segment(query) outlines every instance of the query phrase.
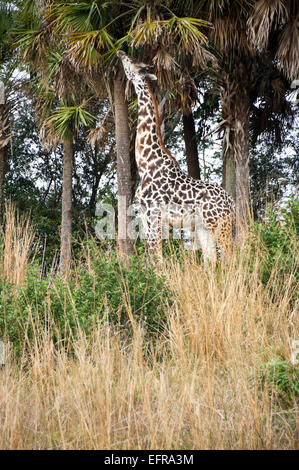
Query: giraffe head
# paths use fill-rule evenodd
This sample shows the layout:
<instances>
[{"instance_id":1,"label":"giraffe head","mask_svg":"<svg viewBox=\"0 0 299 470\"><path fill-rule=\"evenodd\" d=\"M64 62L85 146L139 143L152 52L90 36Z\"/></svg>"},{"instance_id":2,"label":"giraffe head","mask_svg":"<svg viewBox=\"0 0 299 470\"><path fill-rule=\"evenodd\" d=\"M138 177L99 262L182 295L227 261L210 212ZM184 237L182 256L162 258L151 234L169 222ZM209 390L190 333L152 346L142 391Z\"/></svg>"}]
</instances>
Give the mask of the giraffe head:
<instances>
[{"instance_id":1,"label":"giraffe head","mask_svg":"<svg viewBox=\"0 0 299 470\"><path fill-rule=\"evenodd\" d=\"M121 60L127 77L134 85L138 85L145 84L147 78L153 80L158 80L155 74L150 73L150 69L154 67L140 62L138 62L132 58L127 56L123 51L117 51L117 55Z\"/></svg>"}]
</instances>

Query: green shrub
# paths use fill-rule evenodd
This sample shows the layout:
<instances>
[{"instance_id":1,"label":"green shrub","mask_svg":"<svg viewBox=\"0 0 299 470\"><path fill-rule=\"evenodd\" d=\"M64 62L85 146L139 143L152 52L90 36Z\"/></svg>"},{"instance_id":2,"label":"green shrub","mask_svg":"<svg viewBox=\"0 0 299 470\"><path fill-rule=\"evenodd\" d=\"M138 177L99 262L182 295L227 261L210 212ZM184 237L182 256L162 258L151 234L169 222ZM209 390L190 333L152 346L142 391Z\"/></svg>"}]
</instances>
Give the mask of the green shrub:
<instances>
[{"instance_id":1,"label":"green shrub","mask_svg":"<svg viewBox=\"0 0 299 470\"><path fill-rule=\"evenodd\" d=\"M270 360L261 367L260 381L263 388L267 384L270 390L275 391L276 398L280 401L290 405L294 399L299 398L299 366L290 364L283 359L278 357Z\"/></svg>"},{"instance_id":2,"label":"green shrub","mask_svg":"<svg viewBox=\"0 0 299 470\"><path fill-rule=\"evenodd\" d=\"M156 274L153 267L144 267L143 261L133 257L130 267L126 268L118 259L116 255L112 253L99 256L98 250L94 248L91 268L87 269L82 263L71 275L67 283L60 278L39 280L37 269L31 269L28 273L26 281L24 286L14 291L12 286L4 282L0 283L0 322L1 334L5 333L8 339L14 344L16 348L20 349L26 333L29 340L33 338L34 325L51 330L55 340L66 340L71 334L75 334L79 325L88 335L96 324L107 321L123 328L124 332L132 332L132 325L129 312L131 312L134 320L142 323L146 336L153 336L164 327L166 319L166 310L171 298L171 294L167 288L164 278Z\"/></svg>"},{"instance_id":3,"label":"green shrub","mask_svg":"<svg viewBox=\"0 0 299 470\"><path fill-rule=\"evenodd\" d=\"M294 274L293 286L295 287L299 280L298 261L299 212L299 200L291 196L279 211L270 206L267 209L264 222L255 222L252 228L251 249L254 258L257 248L259 253L262 282L266 285L271 280L271 286L273 292L277 286L277 282L281 282L292 273ZM275 266L275 272L280 275L275 279L271 279L271 275Z\"/></svg>"}]
</instances>

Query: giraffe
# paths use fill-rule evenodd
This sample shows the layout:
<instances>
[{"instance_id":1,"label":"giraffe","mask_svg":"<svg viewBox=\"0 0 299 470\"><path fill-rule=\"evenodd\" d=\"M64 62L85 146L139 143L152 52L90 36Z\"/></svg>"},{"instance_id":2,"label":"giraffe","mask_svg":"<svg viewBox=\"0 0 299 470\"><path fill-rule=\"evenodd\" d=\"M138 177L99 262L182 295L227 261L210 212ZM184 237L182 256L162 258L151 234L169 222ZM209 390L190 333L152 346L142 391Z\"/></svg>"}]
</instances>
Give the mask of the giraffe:
<instances>
[{"instance_id":1,"label":"giraffe","mask_svg":"<svg viewBox=\"0 0 299 470\"><path fill-rule=\"evenodd\" d=\"M151 71L152 66L138 62L127 55L122 51L118 51L117 55L122 62L127 78L133 83L138 99L138 120L135 147L135 156L140 179L140 185L135 198L138 206L141 210L141 217L146 235L149 252L162 261L162 228L166 223L173 227L190 227L201 247L204 261L215 263L217 258L216 243L220 246L223 259L230 253L233 245L233 230L235 218L235 209L234 202L230 195L218 185L204 182L188 176L182 171L177 161L169 152L164 145L161 134L157 101L150 82L158 79Z\"/></svg>"}]
</instances>

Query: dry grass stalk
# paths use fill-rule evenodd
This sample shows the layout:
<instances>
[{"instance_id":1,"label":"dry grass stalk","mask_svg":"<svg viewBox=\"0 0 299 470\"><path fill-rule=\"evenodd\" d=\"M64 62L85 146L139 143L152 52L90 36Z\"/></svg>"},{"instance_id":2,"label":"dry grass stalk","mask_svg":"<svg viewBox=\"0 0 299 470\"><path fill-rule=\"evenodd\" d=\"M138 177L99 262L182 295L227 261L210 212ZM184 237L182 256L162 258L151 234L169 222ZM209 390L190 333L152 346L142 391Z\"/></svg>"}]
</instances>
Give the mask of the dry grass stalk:
<instances>
[{"instance_id":1,"label":"dry grass stalk","mask_svg":"<svg viewBox=\"0 0 299 470\"><path fill-rule=\"evenodd\" d=\"M30 224L29 218L21 217L13 205L7 203L6 207L4 227L1 239L0 256L1 267L0 276L16 286L20 285L24 282L26 275L26 270L29 260L30 255L32 254L34 237L35 237L34 232Z\"/></svg>"}]
</instances>

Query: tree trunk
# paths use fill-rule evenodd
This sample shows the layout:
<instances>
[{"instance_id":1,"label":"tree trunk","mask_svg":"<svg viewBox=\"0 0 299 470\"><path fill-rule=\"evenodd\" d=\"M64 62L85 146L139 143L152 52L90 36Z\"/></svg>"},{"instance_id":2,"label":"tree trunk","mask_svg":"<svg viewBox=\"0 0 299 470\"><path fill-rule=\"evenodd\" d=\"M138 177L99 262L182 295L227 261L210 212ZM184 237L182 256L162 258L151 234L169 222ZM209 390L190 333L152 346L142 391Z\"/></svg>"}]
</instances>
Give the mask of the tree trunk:
<instances>
[{"instance_id":1,"label":"tree trunk","mask_svg":"<svg viewBox=\"0 0 299 470\"><path fill-rule=\"evenodd\" d=\"M250 216L250 190L249 167L249 111L246 100L246 95L244 92L244 99L239 108L239 119L236 120L235 143L236 177L236 218L237 236L248 229Z\"/></svg>"},{"instance_id":2,"label":"tree trunk","mask_svg":"<svg viewBox=\"0 0 299 470\"><path fill-rule=\"evenodd\" d=\"M198 151L196 142L196 138L195 125L192 110L189 115L183 114L183 130L186 152L186 156L188 172L188 175L196 179L200 179L200 171L198 155Z\"/></svg>"},{"instance_id":3,"label":"tree trunk","mask_svg":"<svg viewBox=\"0 0 299 470\"><path fill-rule=\"evenodd\" d=\"M117 160L118 201L118 241L120 253L124 258L126 263L129 264L129 256L134 253L134 248L133 243L128 234L128 225L132 219L128 213L128 208L132 201L132 182L131 173L130 150L130 134L128 120L128 105L125 96L125 91L123 83L119 77L116 77L114 81L114 94L115 116L115 130L116 138Z\"/></svg>"},{"instance_id":4,"label":"tree trunk","mask_svg":"<svg viewBox=\"0 0 299 470\"><path fill-rule=\"evenodd\" d=\"M236 205L236 234L240 237L241 231L248 229L250 208L249 171L249 126L250 106L248 93L249 85L246 81L237 78L233 75L228 74L224 79L224 85L221 90L222 112L222 116L226 121L223 143L223 148L222 152L223 160L223 175L222 184L225 190L234 198Z\"/></svg>"},{"instance_id":5,"label":"tree trunk","mask_svg":"<svg viewBox=\"0 0 299 470\"><path fill-rule=\"evenodd\" d=\"M5 176L6 158L5 160L7 147L2 147L4 148L0 148L0 222L1 224L4 210L4 182Z\"/></svg>"},{"instance_id":6,"label":"tree trunk","mask_svg":"<svg viewBox=\"0 0 299 470\"><path fill-rule=\"evenodd\" d=\"M95 210L97 194L98 192L99 183L101 178L101 176L99 172L99 170L95 176L95 180L93 184L92 190L89 202L89 208L92 212L93 211Z\"/></svg>"},{"instance_id":7,"label":"tree trunk","mask_svg":"<svg viewBox=\"0 0 299 470\"><path fill-rule=\"evenodd\" d=\"M234 149L234 133L230 128L226 131L228 132L227 141L222 141L222 159L223 163L222 174L222 186L233 198L236 202L236 169Z\"/></svg>"},{"instance_id":8,"label":"tree trunk","mask_svg":"<svg viewBox=\"0 0 299 470\"><path fill-rule=\"evenodd\" d=\"M63 165L63 179L62 202L61 236L60 266L60 269L63 274L67 276L71 262L71 246L72 224L72 183L73 161L73 144L72 140L65 139L63 143L64 148Z\"/></svg>"},{"instance_id":9,"label":"tree trunk","mask_svg":"<svg viewBox=\"0 0 299 470\"><path fill-rule=\"evenodd\" d=\"M10 139L9 126L8 118L9 116L9 110L7 105L5 102L5 97L1 95L0 108L0 223L2 220L4 209L4 186L6 166L6 160L7 146ZM3 85L1 82L0 86Z\"/></svg>"}]
</instances>

